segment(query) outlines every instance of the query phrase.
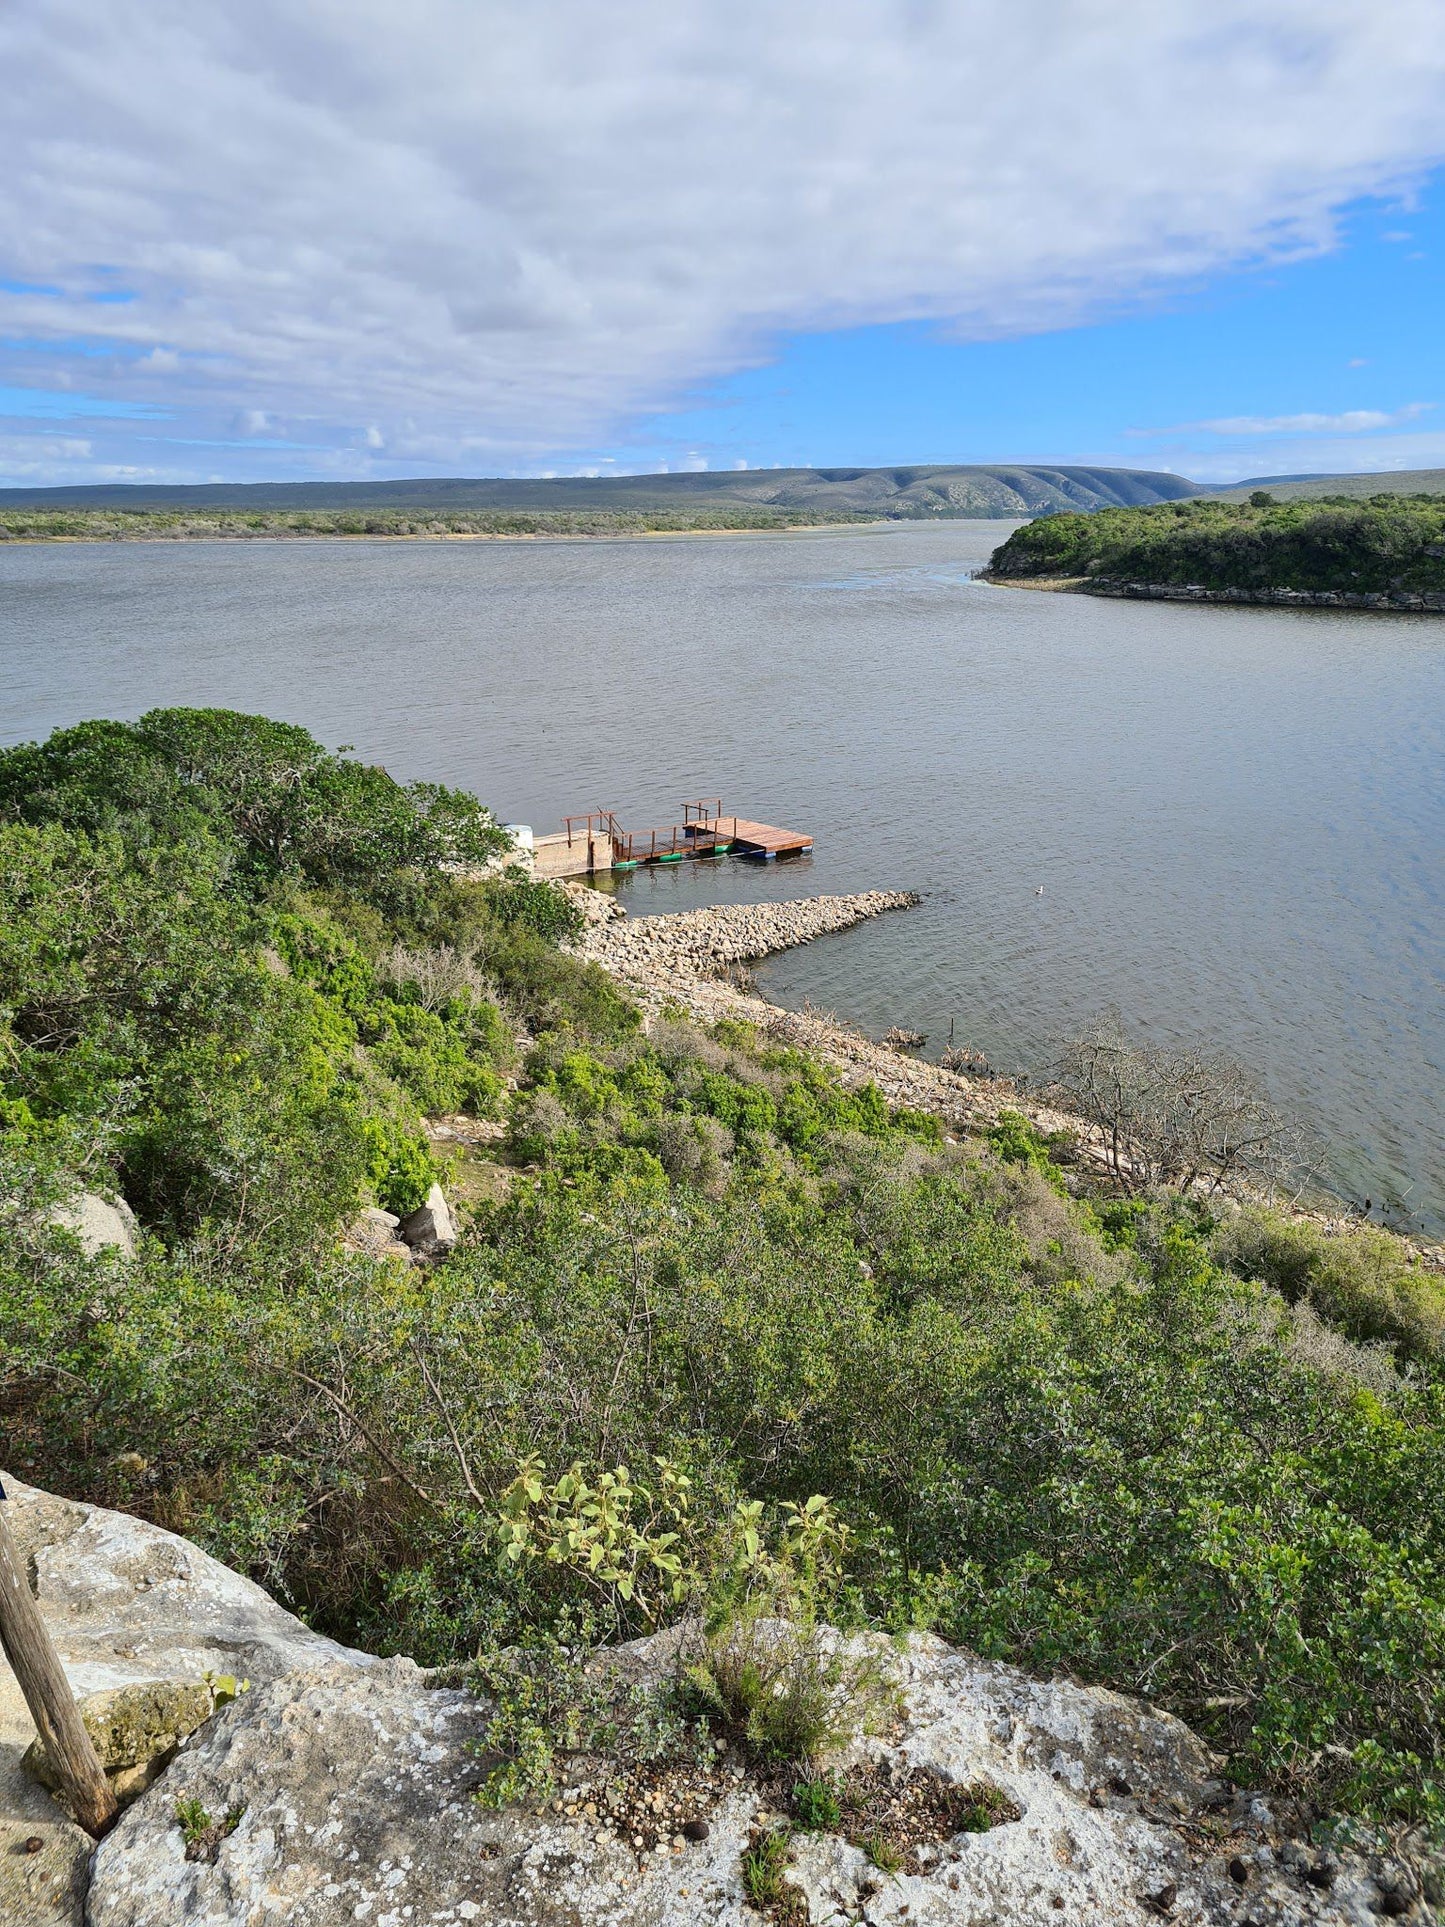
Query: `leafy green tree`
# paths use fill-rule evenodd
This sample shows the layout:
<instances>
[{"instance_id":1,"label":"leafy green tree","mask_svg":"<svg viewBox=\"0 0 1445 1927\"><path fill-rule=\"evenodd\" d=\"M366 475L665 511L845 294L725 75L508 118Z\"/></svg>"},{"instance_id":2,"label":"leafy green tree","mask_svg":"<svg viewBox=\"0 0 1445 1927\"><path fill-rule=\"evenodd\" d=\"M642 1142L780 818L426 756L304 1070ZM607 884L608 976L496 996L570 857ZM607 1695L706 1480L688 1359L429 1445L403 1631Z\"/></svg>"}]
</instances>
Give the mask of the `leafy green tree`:
<instances>
[{"instance_id":1,"label":"leafy green tree","mask_svg":"<svg viewBox=\"0 0 1445 1927\"><path fill-rule=\"evenodd\" d=\"M293 874L316 886L341 888L385 907L401 907L414 892L416 873L434 872L445 863L479 864L506 850L506 835L474 798L432 783L400 785L384 771L328 752L301 727L217 708L152 710L137 723L87 723L53 734L49 741L0 752L0 816L35 823L55 820L80 829L113 829L137 844L214 837L230 850L237 881L247 888Z\"/></svg>"}]
</instances>

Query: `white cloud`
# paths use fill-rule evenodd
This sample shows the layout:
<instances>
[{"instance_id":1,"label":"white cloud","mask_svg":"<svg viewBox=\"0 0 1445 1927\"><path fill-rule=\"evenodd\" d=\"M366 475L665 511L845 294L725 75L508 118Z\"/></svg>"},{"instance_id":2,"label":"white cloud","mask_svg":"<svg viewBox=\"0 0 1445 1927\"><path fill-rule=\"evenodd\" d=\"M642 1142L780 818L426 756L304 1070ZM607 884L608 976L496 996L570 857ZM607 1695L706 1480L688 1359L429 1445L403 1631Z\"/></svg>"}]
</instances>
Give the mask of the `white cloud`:
<instances>
[{"instance_id":1,"label":"white cloud","mask_svg":"<svg viewBox=\"0 0 1445 1927\"><path fill-rule=\"evenodd\" d=\"M34 470L41 467L61 473L64 463L89 460L94 452L93 442L88 438L61 436L0 435L0 455L9 465L14 464ZM73 474L66 479L75 480Z\"/></svg>"},{"instance_id":2,"label":"white cloud","mask_svg":"<svg viewBox=\"0 0 1445 1927\"><path fill-rule=\"evenodd\" d=\"M90 484L95 482L186 481L194 479L186 470L101 461L92 439L72 436L36 436L0 433L0 471L18 485L43 486Z\"/></svg>"},{"instance_id":3,"label":"white cloud","mask_svg":"<svg viewBox=\"0 0 1445 1927\"><path fill-rule=\"evenodd\" d=\"M777 331L923 319L978 338L1071 322L1224 266L1328 246L1334 207L1359 194L1407 191L1445 147L1445 17L1431 0L1050 0L794 0L638 0L619 10L568 0L209 0L155 0L124 10L81 0L13 0L0 17L0 66L7 78L0 191L0 251L8 278L33 290L2 297L5 336L54 344L45 366L65 373L66 343L86 337L83 381L119 396L211 411L216 425L249 411L366 464L354 423L372 422L390 458L480 468L533 463L609 434L618 422L765 356Z\"/></svg>"},{"instance_id":4,"label":"white cloud","mask_svg":"<svg viewBox=\"0 0 1445 1927\"><path fill-rule=\"evenodd\" d=\"M1170 456L1168 466L1201 481L1229 481L1248 476L1302 474L1341 474L1405 472L1445 468L1445 434L1435 433L1334 441L1327 437L1289 442L1272 441L1249 449L1237 444L1227 450L1188 448Z\"/></svg>"},{"instance_id":5,"label":"white cloud","mask_svg":"<svg viewBox=\"0 0 1445 1927\"><path fill-rule=\"evenodd\" d=\"M1428 412L1433 404L1413 403L1391 412L1376 410L1354 410L1333 414L1307 412L1287 415L1223 417L1183 424L1167 433L1204 432L1214 435L1243 438L1296 434L1303 435L1354 434L1402 425Z\"/></svg>"}]
</instances>

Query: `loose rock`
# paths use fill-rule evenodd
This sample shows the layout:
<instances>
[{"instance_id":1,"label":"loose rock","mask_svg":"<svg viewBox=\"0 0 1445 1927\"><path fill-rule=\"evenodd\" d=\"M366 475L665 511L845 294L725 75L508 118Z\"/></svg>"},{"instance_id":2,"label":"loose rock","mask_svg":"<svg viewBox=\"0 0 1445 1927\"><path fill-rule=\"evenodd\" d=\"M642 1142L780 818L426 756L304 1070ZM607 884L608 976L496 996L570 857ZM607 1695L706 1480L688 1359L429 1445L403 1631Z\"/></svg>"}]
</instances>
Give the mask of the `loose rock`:
<instances>
[{"instance_id":1,"label":"loose rock","mask_svg":"<svg viewBox=\"0 0 1445 1927\"><path fill-rule=\"evenodd\" d=\"M410 1248L424 1256L436 1256L449 1250L455 1245L457 1237L449 1207L439 1184L433 1183L424 1204L401 1221L398 1233Z\"/></svg>"}]
</instances>

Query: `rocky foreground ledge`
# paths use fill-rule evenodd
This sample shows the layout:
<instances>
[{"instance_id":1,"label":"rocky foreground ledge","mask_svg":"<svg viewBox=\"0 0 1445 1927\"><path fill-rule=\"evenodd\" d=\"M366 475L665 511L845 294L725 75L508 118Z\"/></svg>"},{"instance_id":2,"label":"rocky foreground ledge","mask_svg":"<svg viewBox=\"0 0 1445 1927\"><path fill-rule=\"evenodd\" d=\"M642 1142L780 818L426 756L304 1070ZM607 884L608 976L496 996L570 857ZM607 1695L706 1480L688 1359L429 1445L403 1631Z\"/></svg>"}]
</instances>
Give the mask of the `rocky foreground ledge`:
<instances>
[{"instance_id":1,"label":"rocky foreground ledge","mask_svg":"<svg viewBox=\"0 0 1445 1927\"><path fill-rule=\"evenodd\" d=\"M1153 1927L1374 1927L1382 1917L1429 1921L1415 1870L1391 1859L1326 1848L1305 1838L1287 1811L1222 1783L1206 1746L1182 1723L1137 1700L979 1660L928 1635L896 1644L864 1635L897 1685L897 1718L884 1735L854 1741L837 1766L872 1785L885 1808L917 1797L920 1787L991 1792L995 1818L982 1832L937 1830L892 1873L837 1831L795 1834L779 1901L763 1916L747 1903L742 1856L777 1816L778 1783L726 1754L719 1768L646 1790L647 1831L611 1824L603 1783L617 1764L573 1757L555 1802L488 1812L473 1797L486 1769L488 1705L403 1660L380 1661L318 1638L251 1584L176 1536L127 1515L58 1500L7 1480L11 1521L75 1691L200 1678L221 1665L253 1684L196 1728L96 1851L17 1765L31 1734L8 1668L0 1667L0 1923L12 1927L452 1927L841 1927ZM621 1651L638 1681L661 1676L674 1662L668 1633Z\"/></svg>"}]
</instances>

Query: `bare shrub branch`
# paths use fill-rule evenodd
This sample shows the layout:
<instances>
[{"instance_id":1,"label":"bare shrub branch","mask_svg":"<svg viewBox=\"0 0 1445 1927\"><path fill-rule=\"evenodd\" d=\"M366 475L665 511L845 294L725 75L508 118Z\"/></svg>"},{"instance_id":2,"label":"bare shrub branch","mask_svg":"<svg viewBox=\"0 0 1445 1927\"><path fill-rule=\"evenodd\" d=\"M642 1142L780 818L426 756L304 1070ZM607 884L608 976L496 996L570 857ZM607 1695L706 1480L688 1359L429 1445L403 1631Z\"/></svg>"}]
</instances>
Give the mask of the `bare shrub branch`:
<instances>
[{"instance_id":1,"label":"bare shrub branch","mask_svg":"<svg viewBox=\"0 0 1445 1927\"><path fill-rule=\"evenodd\" d=\"M1125 1191L1136 1192L1167 1186L1216 1192L1248 1188L1297 1192L1316 1161L1305 1127L1274 1104L1252 1073L1232 1058L1189 1046L1157 1047L1129 1039L1117 1012L1109 1012L1065 1045L1055 1070L1056 1081L1072 1106L1097 1131L1111 1175Z\"/></svg>"},{"instance_id":2,"label":"bare shrub branch","mask_svg":"<svg viewBox=\"0 0 1445 1927\"><path fill-rule=\"evenodd\" d=\"M423 1008L434 1013L441 1010L453 997L467 991L480 1001L497 1001L496 989L472 957L446 944L418 950L397 942L379 957L376 969L380 981L396 990L414 989Z\"/></svg>"}]
</instances>

